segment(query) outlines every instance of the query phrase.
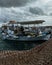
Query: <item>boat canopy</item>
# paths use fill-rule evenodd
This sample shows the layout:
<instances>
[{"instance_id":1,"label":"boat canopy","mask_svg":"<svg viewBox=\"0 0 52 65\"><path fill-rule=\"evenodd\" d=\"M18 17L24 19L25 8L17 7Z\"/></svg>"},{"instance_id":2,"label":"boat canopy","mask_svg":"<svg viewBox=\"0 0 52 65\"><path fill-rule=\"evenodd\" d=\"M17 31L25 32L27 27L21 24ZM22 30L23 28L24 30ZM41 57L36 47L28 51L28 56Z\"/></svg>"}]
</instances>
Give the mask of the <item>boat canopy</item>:
<instances>
[{"instance_id":1,"label":"boat canopy","mask_svg":"<svg viewBox=\"0 0 52 65\"><path fill-rule=\"evenodd\" d=\"M40 24L46 21L42 20L36 20L34 21L27 21L21 22L17 22L17 24L27 25L28 24Z\"/></svg>"},{"instance_id":2,"label":"boat canopy","mask_svg":"<svg viewBox=\"0 0 52 65\"><path fill-rule=\"evenodd\" d=\"M13 20L11 20L11 22L10 20L8 24L17 24L17 22Z\"/></svg>"}]
</instances>

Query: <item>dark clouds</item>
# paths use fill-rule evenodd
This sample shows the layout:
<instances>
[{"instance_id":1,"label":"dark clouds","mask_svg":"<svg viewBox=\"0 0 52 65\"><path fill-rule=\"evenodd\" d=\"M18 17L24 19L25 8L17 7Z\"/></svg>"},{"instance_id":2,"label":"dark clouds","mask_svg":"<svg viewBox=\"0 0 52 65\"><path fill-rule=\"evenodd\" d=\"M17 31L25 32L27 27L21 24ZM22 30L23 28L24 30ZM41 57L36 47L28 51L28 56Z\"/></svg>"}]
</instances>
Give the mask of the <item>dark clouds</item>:
<instances>
[{"instance_id":1,"label":"dark clouds","mask_svg":"<svg viewBox=\"0 0 52 65\"><path fill-rule=\"evenodd\" d=\"M18 6L22 6L26 4L28 1L29 0L0 0L0 7L9 7L14 6L14 7Z\"/></svg>"},{"instance_id":2,"label":"dark clouds","mask_svg":"<svg viewBox=\"0 0 52 65\"><path fill-rule=\"evenodd\" d=\"M43 10L42 9L38 7L33 7L35 8L30 8L29 11L33 14L40 15L44 15L45 14Z\"/></svg>"},{"instance_id":3,"label":"dark clouds","mask_svg":"<svg viewBox=\"0 0 52 65\"><path fill-rule=\"evenodd\" d=\"M0 0L0 7L10 7L14 6L12 7L22 6L27 5L25 4L33 1L38 1L36 0Z\"/></svg>"}]
</instances>

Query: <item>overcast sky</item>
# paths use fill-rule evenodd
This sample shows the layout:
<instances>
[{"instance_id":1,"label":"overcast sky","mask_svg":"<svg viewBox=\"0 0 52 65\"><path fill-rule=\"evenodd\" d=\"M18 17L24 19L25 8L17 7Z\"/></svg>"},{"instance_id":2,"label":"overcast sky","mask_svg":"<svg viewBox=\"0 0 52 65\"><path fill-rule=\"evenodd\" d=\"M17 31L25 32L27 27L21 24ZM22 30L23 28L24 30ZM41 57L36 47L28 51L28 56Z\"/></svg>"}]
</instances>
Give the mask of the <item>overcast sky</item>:
<instances>
[{"instance_id":1,"label":"overcast sky","mask_svg":"<svg viewBox=\"0 0 52 65\"><path fill-rule=\"evenodd\" d=\"M37 17L34 15L40 15L38 14L42 15L45 13L52 16L52 0L0 0L0 21L9 20L14 20L12 19L17 20L23 20L21 19L26 20L33 19L31 20L35 19L32 17ZM41 14L42 12L43 14ZM4 7L4 8L3 9L3 7ZM31 10L31 11L30 12L30 10ZM45 16L46 16L46 15L45 14ZM51 18L52 18L52 17L51 16ZM50 20L50 19L49 18L49 20Z\"/></svg>"},{"instance_id":2,"label":"overcast sky","mask_svg":"<svg viewBox=\"0 0 52 65\"><path fill-rule=\"evenodd\" d=\"M19 9L20 11L26 12L30 7L34 8L34 7L38 7L42 9L43 11L45 11L46 13L51 12L52 13L52 0L0 0L0 11L3 12L2 10L7 10L8 11L8 10L11 11L12 10L13 14L14 12L19 12ZM20 7L24 7L24 9L23 8L20 9L19 7L19 5ZM4 9L2 7L4 7ZM10 8L8 9L8 7ZM15 7L17 7L15 8ZM13 12L13 11L15 11ZM25 5L25 6L24 5ZM6 9L7 8L7 9ZM38 10L38 9L37 9ZM17 10L17 11L16 10ZM24 10L25 10L25 11Z\"/></svg>"},{"instance_id":3,"label":"overcast sky","mask_svg":"<svg viewBox=\"0 0 52 65\"><path fill-rule=\"evenodd\" d=\"M16 8L17 6L22 6L22 5L25 5L27 2L29 2L29 1L33 1L33 0L0 0L0 5L1 7L11 7L11 6L15 6ZM35 1L35 0L34 1Z\"/></svg>"},{"instance_id":4,"label":"overcast sky","mask_svg":"<svg viewBox=\"0 0 52 65\"><path fill-rule=\"evenodd\" d=\"M0 6L3 7L8 7L15 6L19 6L23 5L28 1L26 0L0 0Z\"/></svg>"},{"instance_id":5,"label":"overcast sky","mask_svg":"<svg viewBox=\"0 0 52 65\"><path fill-rule=\"evenodd\" d=\"M23 6L30 2L34 2L32 4L34 7L37 3L38 6L46 5L52 7L52 0L0 0L0 7L14 7ZM37 2L36 4L34 3ZM31 5L31 4L30 3L30 5Z\"/></svg>"}]
</instances>

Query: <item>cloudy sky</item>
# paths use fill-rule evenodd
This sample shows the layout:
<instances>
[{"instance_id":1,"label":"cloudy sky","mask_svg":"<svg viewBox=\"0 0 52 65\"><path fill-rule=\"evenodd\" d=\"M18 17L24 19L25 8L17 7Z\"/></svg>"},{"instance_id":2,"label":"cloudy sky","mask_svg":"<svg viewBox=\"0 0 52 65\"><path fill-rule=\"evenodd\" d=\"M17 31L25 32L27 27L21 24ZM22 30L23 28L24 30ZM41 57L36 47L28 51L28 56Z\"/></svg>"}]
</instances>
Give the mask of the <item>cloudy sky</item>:
<instances>
[{"instance_id":1,"label":"cloudy sky","mask_svg":"<svg viewBox=\"0 0 52 65\"><path fill-rule=\"evenodd\" d=\"M22 6L25 5L26 3L29 3L29 2L39 2L40 4L39 5L41 4L41 5L44 5L44 4L50 5L51 7L52 3L51 4L52 0L0 0L0 7L11 7L14 6L17 7L17 6ZM49 2L50 2L50 3ZM48 4L47 3L48 3ZM33 4L34 5L34 4Z\"/></svg>"},{"instance_id":2,"label":"cloudy sky","mask_svg":"<svg viewBox=\"0 0 52 65\"><path fill-rule=\"evenodd\" d=\"M17 6L15 7L24 5L29 1L27 0L0 0L0 6L2 7L6 7Z\"/></svg>"},{"instance_id":3,"label":"cloudy sky","mask_svg":"<svg viewBox=\"0 0 52 65\"><path fill-rule=\"evenodd\" d=\"M21 21L24 20L29 20L29 19L33 20L35 18L33 17L40 16L52 16L52 0L0 0L0 20L1 22L7 20L5 21L14 20L20 21L21 19Z\"/></svg>"}]
</instances>

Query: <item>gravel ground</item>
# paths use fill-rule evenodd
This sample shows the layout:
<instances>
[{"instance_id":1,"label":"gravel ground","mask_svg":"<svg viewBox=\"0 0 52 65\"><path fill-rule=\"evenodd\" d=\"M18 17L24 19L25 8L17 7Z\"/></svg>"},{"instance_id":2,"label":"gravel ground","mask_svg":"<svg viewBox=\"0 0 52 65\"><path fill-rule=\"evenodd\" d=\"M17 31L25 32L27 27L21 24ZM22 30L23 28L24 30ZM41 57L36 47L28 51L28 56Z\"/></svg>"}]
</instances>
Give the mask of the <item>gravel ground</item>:
<instances>
[{"instance_id":1,"label":"gravel ground","mask_svg":"<svg viewBox=\"0 0 52 65\"><path fill-rule=\"evenodd\" d=\"M44 43L35 47L35 48L29 50L23 51L0 51L0 65L52 65L52 39L48 41L47 41Z\"/></svg>"}]
</instances>

